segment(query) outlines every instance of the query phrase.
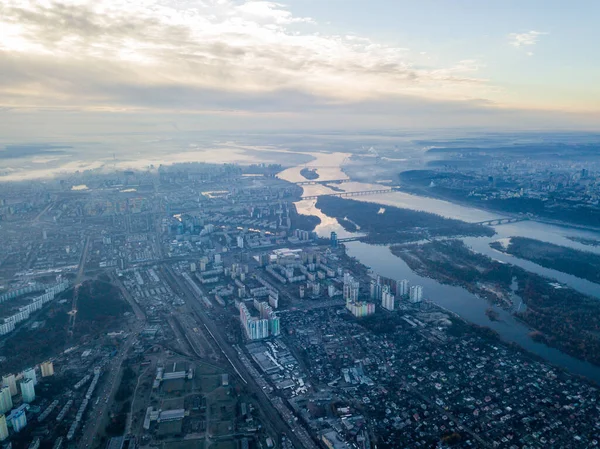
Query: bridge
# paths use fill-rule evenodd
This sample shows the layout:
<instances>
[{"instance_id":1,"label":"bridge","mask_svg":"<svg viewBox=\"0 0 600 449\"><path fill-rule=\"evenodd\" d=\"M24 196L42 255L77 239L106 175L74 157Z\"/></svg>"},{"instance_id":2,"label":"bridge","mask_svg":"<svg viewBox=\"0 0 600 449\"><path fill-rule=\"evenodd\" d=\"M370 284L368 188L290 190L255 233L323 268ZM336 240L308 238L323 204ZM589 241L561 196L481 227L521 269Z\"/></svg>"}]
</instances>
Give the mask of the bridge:
<instances>
[{"instance_id":1,"label":"bridge","mask_svg":"<svg viewBox=\"0 0 600 449\"><path fill-rule=\"evenodd\" d=\"M318 180L320 179L301 181L295 183L295 184L300 186L305 185L328 184L333 183L338 183L336 184L349 182L352 180L348 178L345 179L341 179L323 180Z\"/></svg>"},{"instance_id":2,"label":"bridge","mask_svg":"<svg viewBox=\"0 0 600 449\"><path fill-rule=\"evenodd\" d=\"M472 224L477 224L487 226L492 226L508 224L526 221L530 220L529 219L528 217L521 217L517 218L506 218L496 219L479 222L474 223Z\"/></svg>"},{"instance_id":3,"label":"bridge","mask_svg":"<svg viewBox=\"0 0 600 449\"><path fill-rule=\"evenodd\" d=\"M332 197L332 196L344 198L347 197L351 197L371 195L377 194L390 193L395 191L392 189L381 189L377 190L369 190L361 191L345 192L329 194L314 195L306 196L302 197L303 200L310 199L317 199L320 197Z\"/></svg>"},{"instance_id":4,"label":"bridge","mask_svg":"<svg viewBox=\"0 0 600 449\"><path fill-rule=\"evenodd\" d=\"M341 238L337 239L338 243L343 243L347 242L358 241L366 236L356 236L358 237L353 237Z\"/></svg>"}]
</instances>

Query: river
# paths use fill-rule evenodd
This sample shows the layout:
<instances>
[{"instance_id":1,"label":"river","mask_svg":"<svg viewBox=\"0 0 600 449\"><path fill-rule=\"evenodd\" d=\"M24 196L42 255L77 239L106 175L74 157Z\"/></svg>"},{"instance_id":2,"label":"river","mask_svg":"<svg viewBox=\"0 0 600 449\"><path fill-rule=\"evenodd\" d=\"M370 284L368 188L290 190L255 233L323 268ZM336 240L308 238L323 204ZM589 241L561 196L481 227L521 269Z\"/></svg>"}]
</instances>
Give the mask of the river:
<instances>
[{"instance_id":1,"label":"river","mask_svg":"<svg viewBox=\"0 0 600 449\"><path fill-rule=\"evenodd\" d=\"M506 341L514 343L557 366L562 367L575 374L581 375L600 383L600 367L570 356L559 350L534 341L529 336L531 329L515 319L511 312L493 306L499 315L498 321L491 321L485 311L491 306L487 301L474 295L463 288L442 284L432 279L420 276L409 268L403 260L393 255L388 246L369 244L356 241L346 243L347 253L380 275L394 279L408 279L412 284L423 285L425 297L470 322L493 329ZM545 268L533 263L492 249L489 244L496 240L517 236L527 237L577 249L600 253L600 247L592 247L570 240L566 236L575 236L585 238L598 238L593 232L529 221L506 225L494 226L497 234L493 237L463 238L464 242L474 250L500 261L510 263L547 277L552 278L577 290L600 299L600 285L558 271ZM502 217L498 214L449 202L401 192L388 193L352 198L362 201L434 213L450 218L471 222L476 222ZM300 214L319 216L321 222L315 230L319 236L328 237L332 231L336 231L340 239L357 235L343 229L336 219L328 216L315 207L316 200L303 200L295 204ZM348 179L340 167L348 155L341 153L319 155L309 166L316 168L321 180L334 179ZM335 186L346 191L373 190L387 188L383 185L348 182ZM305 166L296 166L281 172L278 176L291 182L304 181L299 171ZM304 185L304 196L335 192L323 185ZM326 167L321 171L320 166Z\"/></svg>"}]
</instances>

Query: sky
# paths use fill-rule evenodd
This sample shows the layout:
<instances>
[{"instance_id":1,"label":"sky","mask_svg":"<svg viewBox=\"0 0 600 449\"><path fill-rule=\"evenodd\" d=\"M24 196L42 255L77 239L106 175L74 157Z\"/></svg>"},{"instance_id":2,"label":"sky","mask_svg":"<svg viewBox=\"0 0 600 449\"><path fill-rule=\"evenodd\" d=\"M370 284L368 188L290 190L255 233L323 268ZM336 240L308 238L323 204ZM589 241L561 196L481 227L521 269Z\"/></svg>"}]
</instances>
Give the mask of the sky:
<instances>
[{"instance_id":1,"label":"sky","mask_svg":"<svg viewBox=\"0 0 600 449\"><path fill-rule=\"evenodd\" d=\"M600 26L600 1L513 0L491 1L469 0L283 0L279 2L249 0L0 0L0 135L6 142L38 138L65 138L76 135L169 130L255 130L463 128L539 129L600 129Z\"/></svg>"}]
</instances>

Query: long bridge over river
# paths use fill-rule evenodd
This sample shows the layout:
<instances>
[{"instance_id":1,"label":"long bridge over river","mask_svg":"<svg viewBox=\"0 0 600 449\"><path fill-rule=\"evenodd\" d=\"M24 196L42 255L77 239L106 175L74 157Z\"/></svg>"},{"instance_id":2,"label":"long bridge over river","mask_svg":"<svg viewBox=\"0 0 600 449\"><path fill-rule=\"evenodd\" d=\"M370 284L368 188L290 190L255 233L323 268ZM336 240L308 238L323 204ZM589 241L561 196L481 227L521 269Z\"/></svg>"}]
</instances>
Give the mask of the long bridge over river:
<instances>
[{"instance_id":1,"label":"long bridge over river","mask_svg":"<svg viewBox=\"0 0 600 449\"><path fill-rule=\"evenodd\" d=\"M303 200L310 199L317 199L320 197L332 197L332 196L344 198L347 197L351 197L371 195L380 194L390 193L396 191L392 188L393 189L389 189L367 190L362 191L342 192L336 193L315 195L303 196L302 198Z\"/></svg>"},{"instance_id":2,"label":"long bridge over river","mask_svg":"<svg viewBox=\"0 0 600 449\"><path fill-rule=\"evenodd\" d=\"M301 186L305 185L328 184L337 184L351 182L351 179L347 178L344 179L320 180L319 179L302 181L297 182L294 184Z\"/></svg>"},{"instance_id":3,"label":"long bridge over river","mask_svg":"<svg viewBox=\"0 0 600 449\"><path fill-rule=\"evenodd\" d=\"M511 217L507 218L504 218L488 220L474 223L472 224L478 224L488 226L494 226L508 224L516 223L526 221L530 220L529 219L528 217Z\"/></svg>"}]
</instances>

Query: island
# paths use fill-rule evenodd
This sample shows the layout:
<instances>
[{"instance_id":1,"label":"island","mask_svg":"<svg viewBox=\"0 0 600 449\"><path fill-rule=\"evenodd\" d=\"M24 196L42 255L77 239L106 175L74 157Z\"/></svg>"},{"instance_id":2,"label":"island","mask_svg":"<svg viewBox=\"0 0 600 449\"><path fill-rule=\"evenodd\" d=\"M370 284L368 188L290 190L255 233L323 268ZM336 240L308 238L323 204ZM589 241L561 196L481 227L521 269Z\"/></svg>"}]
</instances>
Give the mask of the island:
<instances>
[{"instance_id":1,"label":"island","mask_svg":"<svg viewBox=\"0 0 600 449\"><path fill-rule=\"evenodd\" d=\"M592 247L600 246L600 240L591 238L587 238L575 236L569 236L565 237L572 241L580 243L587 246L594 246Z\"/></svg>"},{"instance_id":2,"label":"island","mask_svg":"<svg viewBox=\"0 0 600 449\"><path fill-rule=\"evenodd\" d=\"M383 208L380 204L363 202L326 195L319 197L315 206L328 216L336 218L341 225L348 231L353 232L360 228L361 232L368 233L362 240L372 243L382 244L412 242L437 237L482 236L493 236L496 232L490 227L484 226L446 218L435 214L390 206Z\"/></svg>"},{"instance_id":3,"label":"island","mask_svg":"<svg viewBox=\"0 0 600 449\"><path fill-rule=\"evenodd\" d=\"M544 267L567 273L592 282L600 283L600 255L590 252L577 250L572 248L562 246L529 238L521 237L512 237L507 246L499 242L493 242L489 245L497 250L513 255L522 259L526 259Z\"/></svg>"},{"instance_id":4,"label":"island","mask_svg":"<svg viewBox=\"0 0 600 449\"><path fill-rule=\"evenodd\" d=\"M315 180L319 178L319 176L316 169L312 168L308 168L306 167L302 169L301 168L300 174L305 178L309 180Z\"/></svg>"}]
</instances>

